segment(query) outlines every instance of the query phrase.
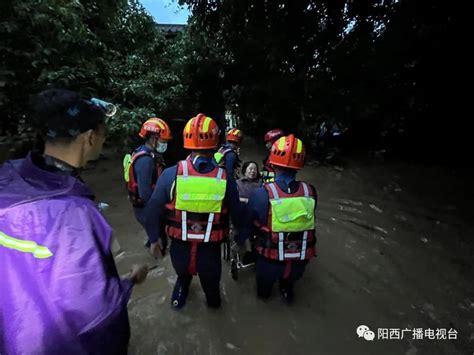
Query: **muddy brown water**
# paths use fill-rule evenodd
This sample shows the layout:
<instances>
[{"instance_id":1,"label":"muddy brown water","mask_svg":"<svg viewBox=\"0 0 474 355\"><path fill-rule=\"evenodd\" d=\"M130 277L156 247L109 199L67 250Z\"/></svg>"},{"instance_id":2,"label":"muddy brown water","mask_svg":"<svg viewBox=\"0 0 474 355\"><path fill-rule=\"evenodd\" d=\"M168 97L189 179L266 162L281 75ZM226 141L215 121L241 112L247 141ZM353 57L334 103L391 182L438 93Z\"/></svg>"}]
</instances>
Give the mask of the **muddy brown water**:
<instances>
[{"instance_id":1,"label":"muddy brown water","mask_svg":"<svg viewBox=\"0 0 474 355\"><path fill-rule=\"evenodd\" d=\"M131 329L130 354L402 354L472 354L474 350L473 220L472 195L465 187L473 180L464 180L443 169L394 163L382 165L351 160L345 167L325 167L309 165L299 174L299 179L308 181L316 186L319 198L317 214L318 257L311 261L304 276L295 287L295 303L291 306L284 305L276 289L268 303L256 299L254 272L250 270L242 271L237 282L230 278L228 262L223 261L223 275L221 285L223 304L220 310L208 310L198 279L193 279L186 307L179 312L170 308L170 296L176 277L168 256L155 262L141 245L146 233L135 220L124 189L120 157L108 153L106 160L99 161L94 168L84 172L84 178L97 193L97 200L111 205L104 213L112 226L123 252L116 259L119 270L124 273L135 263L158 264L144 284L136 287L129 305ZM414 328L457 330L457 339L413 339ZM264 151L249 142L242 150L243 160L262 160ZM405 330L403 339L378 340L378 328ZM376 335L372 342L358 337L356 327L366 324Z\"/></svg>"}]
</instances>

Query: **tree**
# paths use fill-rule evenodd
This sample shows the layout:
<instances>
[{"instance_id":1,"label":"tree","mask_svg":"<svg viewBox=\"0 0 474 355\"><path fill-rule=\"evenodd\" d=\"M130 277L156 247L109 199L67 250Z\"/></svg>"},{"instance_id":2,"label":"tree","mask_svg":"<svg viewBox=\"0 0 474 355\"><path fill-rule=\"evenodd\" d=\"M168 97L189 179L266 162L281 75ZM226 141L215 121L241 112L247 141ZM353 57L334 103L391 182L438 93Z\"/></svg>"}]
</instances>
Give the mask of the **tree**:
<instances>
[{"instance_id":1,"label":"tree","mask_svg":"<svg viewBox=\"0 0 474 355\"><path fill-rule=\"evenodd\" d=\"M80 91L86 96L97 96L120 105L120 112L110 123L112 135L124 138L136 134L141 123L151 115L167 115L178 111L183 90L180 78L172 71L177 69L173 61L176 50L169 50L173 47L159 32L152 18L137 1L109 0L90 0L59 2L52 0L28 0L16 1L8 0L1 3L0 34L2 41L0 48L0 105L2 120L0 126L0 135L13 137L25 129L20 126L29 122L28 103L30 96L50 85Z\"/></svg>"},{"instance_id":2,"label":"tree","mask_svg":"<svg viewBox=\"0 0 474 355\"><path fill-rule=\"evenodd\" d=\"M260 131L277 125L293 131L298 122L302 136L323 121L338 122L351 127L354 144L369 145L372 149L389 145L420 151L423 146L417 142L428 139L431 143L422 150L447 152L445 145L440 151L438 141L443 140L449 145L463 141L454 138L447 142L442 128L454 105L456 94L445 90L457 86L451 72L462 72L453 53L459 52L455 40L458 36L460 20L454 4L449 3L400 0L340 1L318 0L293 1L289 0L266 0L257 2L248 0L216 0L212 1L182 0L181 4L187 4L193 11L194 31L205 33L225 55L226 60L222 61L222 81L226 102L236 102L247 125L255 120Z\"/></svg>"}]
</instances>

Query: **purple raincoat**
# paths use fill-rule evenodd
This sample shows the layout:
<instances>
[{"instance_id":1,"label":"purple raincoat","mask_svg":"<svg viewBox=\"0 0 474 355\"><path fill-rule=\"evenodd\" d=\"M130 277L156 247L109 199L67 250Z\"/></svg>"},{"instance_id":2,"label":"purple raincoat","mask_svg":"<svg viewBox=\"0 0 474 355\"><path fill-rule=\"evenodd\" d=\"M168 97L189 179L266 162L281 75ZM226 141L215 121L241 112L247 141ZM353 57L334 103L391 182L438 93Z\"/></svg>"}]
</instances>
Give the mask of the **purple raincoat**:
<instances>
[{"instance_id":1,"label":"purple raincoat","mask_svg":"<svg viewBox=\"0 0 474 355\"><path fill-rule=\"evenodd\" d=\"M111 237L111 228L100 213L91 198L93 194L85 184L75 177L53 173L36 167L29 154L25 159L6 162L0 168L0 354L115 354L126 353L129 337L127 306L132 287L130 280L120 280L110 251Z\"/></svg>"}]
</instances>

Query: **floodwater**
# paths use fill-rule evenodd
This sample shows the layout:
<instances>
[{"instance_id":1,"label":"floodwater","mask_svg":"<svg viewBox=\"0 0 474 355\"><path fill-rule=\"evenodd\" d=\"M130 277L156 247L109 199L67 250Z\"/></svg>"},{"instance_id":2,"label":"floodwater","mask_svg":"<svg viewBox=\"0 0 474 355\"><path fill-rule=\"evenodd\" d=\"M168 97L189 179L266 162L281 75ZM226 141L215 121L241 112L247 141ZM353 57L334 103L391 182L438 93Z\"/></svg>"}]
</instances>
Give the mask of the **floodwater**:
<instances>
[{"instance_id":1,"label":"floodwater","mask_svg":"<svg viewBox=\"0 0 474 355\"><path fill-rule=\"evenodd\" d=\"M133 354L371 354L470 354L474 353L473 201L472 188L466 190L473 179L461 178L447 169L397 163L383 164L352 159L344 167L308 165L299 175L299 179L308 181L317 187L319 200L317 214L318 256L311 261L304 276L295 287L295 303L289 307L283 303L276 288L271 299L266 302L257 299L253 269L241 271L238 281L231 280L228 263L224 260L221 287L223 302L221 310L207 309L198 279L193 280L186 306L178 312L170 307L170 297L176 277L168 256L155 262L142 245L146 233L134 219L122 179L121 158L111 155L83 175L97 193L97 199L110 205L104 212L122 249L116 259L120 272L126 273L132 264L145 262L158 267L151 271L146 282L135 288L129 307L132 334L129 351ZM261 162L264 152L248 142L242 149L243 160L254 159ZM363 324L375 333L375 339L370 341L358 336L355 329ZM443 332L436 329L446 329L452 339L437 339ZM423 339L414 339L413 329L421 329ZM385 328L392 339L379 339ZM435 339L429 339L431 328Z\"/></svg>"}]
</instances>

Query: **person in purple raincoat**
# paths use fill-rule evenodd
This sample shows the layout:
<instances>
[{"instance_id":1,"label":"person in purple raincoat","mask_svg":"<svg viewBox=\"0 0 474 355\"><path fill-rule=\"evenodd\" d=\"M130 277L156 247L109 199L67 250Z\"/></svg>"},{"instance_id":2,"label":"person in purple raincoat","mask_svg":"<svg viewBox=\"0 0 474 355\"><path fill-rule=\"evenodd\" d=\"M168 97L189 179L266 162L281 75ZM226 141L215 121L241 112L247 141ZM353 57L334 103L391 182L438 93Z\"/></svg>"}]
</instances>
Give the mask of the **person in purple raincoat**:
<instances>
[{"instance_id":1,"label":"person in purple raincoat","mask_svg":"<svg viewBox=\"0 0 474 355\"><path fill-rule=\"evenodd\" d=\"M79 177L80 168L89 160L96 158L100 152L105 139L105 117L103 109L92 101L83 99L77 94L68 90L49 89L39 94L34 101L34 114L47 130L44 155L31 153L24 159L9 161L0 166L0 354L126 354L130 334L127 307L133 284L142 282L146 278L147 266L134 266L130 274L123 278L119 277L110 249L112 230L94 203L94 194Z\"/></svg>"}]
</instances>

